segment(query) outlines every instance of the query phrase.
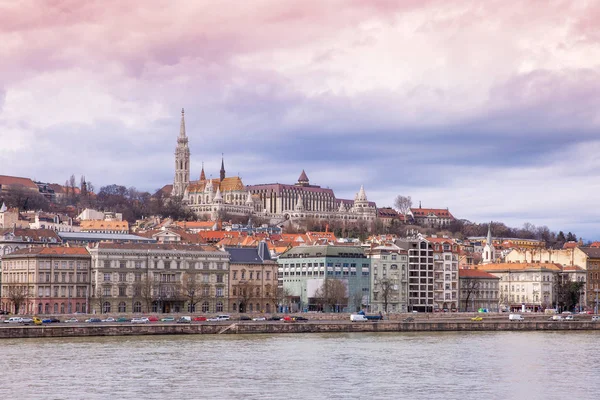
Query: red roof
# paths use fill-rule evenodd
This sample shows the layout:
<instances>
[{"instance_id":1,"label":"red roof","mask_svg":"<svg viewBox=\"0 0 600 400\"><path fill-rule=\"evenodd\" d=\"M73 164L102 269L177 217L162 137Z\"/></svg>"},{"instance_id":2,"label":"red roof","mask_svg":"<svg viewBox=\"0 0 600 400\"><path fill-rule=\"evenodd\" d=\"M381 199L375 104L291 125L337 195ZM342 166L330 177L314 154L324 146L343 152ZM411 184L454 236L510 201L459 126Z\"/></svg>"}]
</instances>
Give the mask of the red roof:
<instances>
[{"instance_id":1,"label":"red roof","mask_svg":"<svg viewBox=\"0 0 600 400\"><path fill-rule=\"evenodd\" d=\"M418 208L411 208L411 211L415 217L426 217L431 214L433 214L437 216L438 217L450 218L454 218L448 209L438 209Z\"/></svg>"},{"instance_id":2,"label":"red roof","mask_svg":"<svg viewBox=\"0 0 600 400\"><path fill-rule=\"evenodd\" d=\"M501 279L499 278L494 275L481 270L475 269L459 269L459 278L470 278L491 279Z\"/></svg>"},{"instance_id":3,"label":"red roof","mask_svg":"<svg viewBox=\"0 0 600 400\"><path fill-rule=\"evenodd\" d=\"M10 257L16 257L26 255L38 255L42 256L57 255L66 255L85 256L89 256L88 250L84 247L33 247L31 248L25 248L17 250L9 254Z\"/></svg>"},{"instance_id":4,"label":"red roof","mask_svg":"<svg viewBox=\"0 0 600 400\"><path fill-rule=\"evenodd\" d=\"M32 189L39 190L37 186L31 179L27 178L10 176L0 175L0 186L23 186Z\"/></svg>"}]
</instances>

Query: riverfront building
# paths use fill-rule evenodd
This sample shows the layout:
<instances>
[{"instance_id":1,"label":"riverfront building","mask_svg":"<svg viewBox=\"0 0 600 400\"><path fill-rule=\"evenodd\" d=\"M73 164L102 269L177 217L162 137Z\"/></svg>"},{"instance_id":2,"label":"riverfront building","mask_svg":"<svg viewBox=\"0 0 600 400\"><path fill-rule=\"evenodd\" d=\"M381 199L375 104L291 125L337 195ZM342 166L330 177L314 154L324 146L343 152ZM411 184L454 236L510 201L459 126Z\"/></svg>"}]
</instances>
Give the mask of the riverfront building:
<instances>
[{"instance_id":1,"label":"riverfront building","mask_svg":"<svg viewBox=\"0 0 600 400\"><path fill-rule=\"evenodd\" d=\"M29 314L38 314L86 312L89 295L88 291L90 274L90 255L84 247L36 247L34 248L22 248L4 256L2 266L2 286L1 309L14 313Z\"/></svg>"},{"instance_id":2,"label":"riverfront building","mask_svg":"<svg viewBox=\"0 0 600 400\"><path fill-rule=\"evenodd\" d=\"M477 311L482 308L495 312L499 310L499 284L500 278L484 271L476 269L459 269L460 302L459 307L459 311Z\"/></svg>"},{"instance_id":3,"label":"riverfront building","mask_svg":"<svg viewBox=\"0 0 600 400\"><path fill-rule=\"evenodd\" d=\"M233 247L224 249L230 254L229 287L229 309L233 312L262 312L271 313L277 309L278 265L276 261L272 260L266 242L260 241L257 247Z\"/></svg>"},{"instance_id":4,"label":"riverfront building","mask_svg":"<svg viewBox=\"0 0 600 400\"><path fill-rule=\"evenodd\" d=\"M407 312L408 298L408 252L395 245L382 245L369 250L366 252L371 261L371 294L370 311L375 312Z\"/></svg>"},{"instance_id":5,"label":"riverfront building","mask_svg":"<svg viewBox=\"0 0 600 400\"><path fill-rule=\"evenodd\" d=\"M434 251L433 244L424 238L420 237L401 239L396 240L395 244L408 251L408 311L431 312L434 310ZM442 272L443 266L441 268L438 272Z\"/></svg>"},{"instance_id":6,"label":"riverfront building","mask_svg":"<svg viewBox=\"0 0 600 400\"><path fill-rule=\"evenodd\" d=\"M200 304L199 311L206 312L227 312L229 254L222 252L211 246L204 246L169 244L135 244L99 243L88 247L92 262L91 277L91 309L101 313L120 312L181 312L195 309L196 303ZM194 293L193 297L188 296L185 292Z\"/></svg>"},{"instance_id":7,"label":"riverfront building","mask_svg":"<svg viewBox=\"0 0 600 400\"><path fill-rule=\"evenodd\" d=\"M289 297L292 311L303 310L319 310L323 307L316 295L320 289L325 285L327 280L340 280L346 287L345 297L339 299L336 311L355 311L370 304L371 268L371 261L365 254L361 247L333 245L323 246L298 246L290 249L278 257L280 286Z\"/></svg>"}]
</instances>

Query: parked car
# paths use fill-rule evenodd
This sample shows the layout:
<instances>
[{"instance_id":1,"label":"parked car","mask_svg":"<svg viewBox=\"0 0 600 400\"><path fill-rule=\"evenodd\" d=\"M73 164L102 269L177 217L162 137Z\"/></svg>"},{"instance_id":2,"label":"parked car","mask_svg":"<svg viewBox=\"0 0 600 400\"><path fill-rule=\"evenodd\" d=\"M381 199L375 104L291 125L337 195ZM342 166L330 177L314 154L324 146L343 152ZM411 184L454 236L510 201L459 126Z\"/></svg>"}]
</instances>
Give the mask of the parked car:
<instances>
[{"instance_id":1,"label":"parked car","mask_svg":"<svg viewBox=\"0 0 600 400\"><path fill-rule=\"evenodd\" d=\"M483 319L483 318L478 316L476 317L472 317L471 320L474 321L482 321Z\"/></svg>"},{"instance_id":2,"label":"parked car","mask_svg":"<svg viewBox=\"0 0 600 400\"><path fill-rule=\"evenodd\" d=\"M77 323L78 321L78 319L74 318L70 318L64 321L66 323Z\"/></svg>"},{"instance_id":3,"label":"parked car","mask_svg":"<svg viewBox=\"0 0 600 400\"><path fill-rule=\"evenodd\" d=\"M87 323L100 323L103 321L99 318L90 318L84 321Z\"/></svg>"},{"instance_id":4,"label":"parked car","mask_svg":"<svg viewBox=\"0 0 600 400\"><path fill-rule=\"evenodd\" d=\"M251 318L250 317L246 315L243 315L239 317L239 320L242 321L249 321L253 319Z\"/></svg>"},{"instance_id":5,"label":"parked car","mask_svg":"<svg viewBox=\"0 0 600 400\"><path fill-rule=\"evenodd\" d=\"M124 317L120 317L116 319L116 322L122 323L123 322L131 322L131 319Z\"/></svg>"},{"instance_id":6,"label":"parked car","mask_svg":"<svg viewBox=\"0 0 600 400\"><path fill-rule=\"evenodd\" d=\"M21 317L11 317L5 320L4 319L4 323L21 323L23 322Z\"/></svg>"},{"instance_id":7,"label":"parked car","mask_svg":"<svg viewBox=\"0 0 600 400\"><path fill-rule=\"evenodd\" d=\"M207 318L204 316L196 316L198 317L194 317L193 320L194 321L200 322L207 321Z\"/></svg>"},{"instance_id":8,"label":"parked car","mask_svg":"<svg viewBox=\"0 0 600 400\"><path fill-rule=\"evenodd\" d=\"M33 317L33 323L36 325L42 325L42 319L41 319L38 317Z\"/></svg>"},{"instance_id":9,"label":"parked car","mask_svg":"<svg viewBox=\"0 0 600 400\"><path fill-rule=\"evenodd\" d=\"M192 320L190 316L181 316L177 321L177 323L191 323Z\"/></svg>"},{"instance_id":10,"label":"parked car","mask_svg":"<svg viewBox=\"0 0 600 400\"><path fill-rule=\"evenodd\" d=\"M217 315L217 316L210 318L207 319L207 321L217 322L220 321L226 321L230 320L230 316L228 315Z\"/></svg>"},{"instance_id":11,"label":"parked car","mask_svg":"<svg viewBox=\"0 0 600 400\"><path fill-rule=\"evenodd\" d=\"M154 316L149 316L151 317L147 317L147 320L150 322L157 322L159 321L158 317Z\"/></svg>"},{"instance_id":12,"label":"parked car","mask_svg":"<svg viewBox=\"0 0 600 400\"><path fill-rule=\"evenodd\" d=\"M162 322L174 322L175 320L175 318L173 317L164 317L159 320Z\"/></svg>"},{"instance_id":13,"label":"parked car","mask_svg":"<svg viewBox=\"0 0 600 400\"><path fill-rule=\"evenodd\" d=\"M266 321L266 317L256 317L251 319L254 321Z\"/></svg>"},{"instance_id":14,"label":"parked car","mask_svg":"<svg viewBox=\"0 0 600 400\"><path fill-rule=\"evenodd\" d=\"M132 324L145 324L149 323L149 318L143 317L139 317L141 318L133 318L131 321Z\"/></svg>"},{"instance_id":15,"label":"parked car","mask_svg":"<svg viewBox=\"0 0 600 400\"><path fill-rule=\"evenodd\" d=\"M23 317L21 322L24 324L28 325L33 323L34 322L32 318L28 317Z\"/></svg>"},{"instance_id":16,"label":"parked car","mask_svg":"<svg viewBox=\"0 0 600 400\"><path fill-rule=\"evenodd\" d=\"M282 317L278 315L272 315L272 316L268 318L268 320L273 321L278 321L282 319Z\"/></svg>"},{"instance_id":17,"label":"parked car","mask_svg":"<svg viewBox=\"0 0 600 400\"><path fill-rule=\"evenodd\" d=\"M44 323L58 323L62 322L60 320L56 318L48 317L49 318L45 318L41 321Z\"/></svg>"},{"instance_id":18,"label":"parked car","mask_svg":"<svg viewBox=\"0 0 600 400\"><path fill-rule=\"evenodd\" d=\"M109 317L101 321L103 322L107 322L109 323L116 322L116 321L113 317Z\"/></svg>"}]
</instances>

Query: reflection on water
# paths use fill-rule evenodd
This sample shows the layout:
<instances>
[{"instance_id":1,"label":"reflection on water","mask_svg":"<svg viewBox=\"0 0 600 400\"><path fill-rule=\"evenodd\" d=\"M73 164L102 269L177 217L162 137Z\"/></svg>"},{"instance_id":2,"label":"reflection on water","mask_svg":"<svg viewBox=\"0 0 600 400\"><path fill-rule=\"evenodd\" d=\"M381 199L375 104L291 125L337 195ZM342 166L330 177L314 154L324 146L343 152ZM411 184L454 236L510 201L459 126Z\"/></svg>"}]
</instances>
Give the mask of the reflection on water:
<instances>
[{"instance_id":1,"label":"reflection on water","mask_svg":"<svg viewBox=\"0 0 600 400\"><path fill-rule=\"evenodd\" d=\"M594 347L600 336L597 332L539 332L457 333L438 333L332 334L280 335L251 335L71 338L67 339L13 339L0 341L2 376L0 399L190 399L213 398L236 399L344 399L348 398L423 399L596 399L600 388L596 375L600 370L600 354Z\"/></svg>"}]
</instances>

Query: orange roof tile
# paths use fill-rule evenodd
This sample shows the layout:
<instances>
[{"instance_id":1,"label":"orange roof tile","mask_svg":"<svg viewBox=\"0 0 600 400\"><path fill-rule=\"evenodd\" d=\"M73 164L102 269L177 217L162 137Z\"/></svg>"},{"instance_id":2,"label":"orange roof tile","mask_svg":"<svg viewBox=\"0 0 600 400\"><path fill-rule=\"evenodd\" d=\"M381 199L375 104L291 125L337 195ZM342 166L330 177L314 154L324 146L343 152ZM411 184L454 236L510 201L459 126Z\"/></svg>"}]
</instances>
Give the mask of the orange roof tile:
<instances>
[{"instance_id":1,"label":"orange roof tile","mask_svg":"<svg viewBox=\"0 0 600 400\"><path fill-rule=\"evenodd\" d=\"M28 178L18 177L12 176L0 175L0 186L23 186L32 189L38 190L37 186L32 180Z\"/></svg>"},{"instance_id":2,"label":"orange roof tile","mask_svg":"<svg viewBox=\"0 0 600 400\"><path fill-rule=\"evenodd\" d=\"M477 269L461 269L463 268L459 269L459 278L474 278L495 279L500 279L500 278L487 272Z\"/></svg>"},{"instance_id":3,"label":"orange roof tile","mask_svg":"<svg viewBox=\"0 0 600 400\"><path fill-rule=\"evenodd\" d=\"M91 230L108 230L129 231L129 225L127 221L115 221L93 220L85 220L80 222L80 227L82 231Z\"/></svg>"}]
</instances>

